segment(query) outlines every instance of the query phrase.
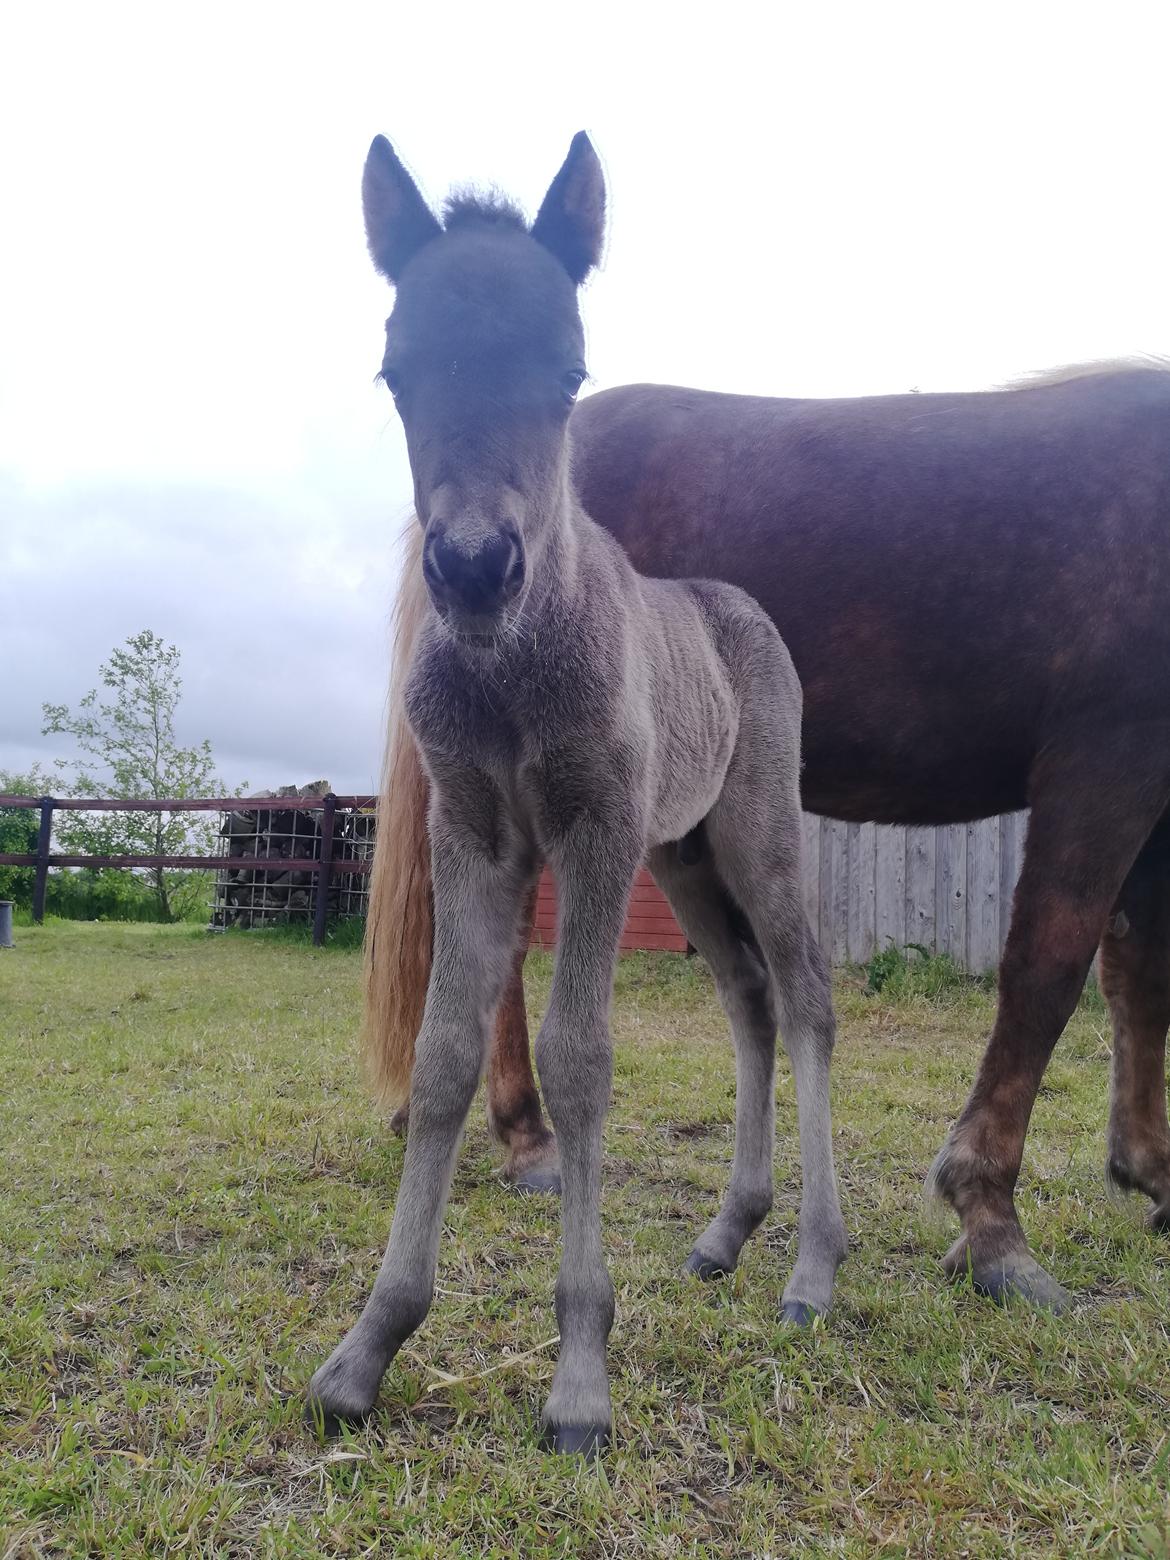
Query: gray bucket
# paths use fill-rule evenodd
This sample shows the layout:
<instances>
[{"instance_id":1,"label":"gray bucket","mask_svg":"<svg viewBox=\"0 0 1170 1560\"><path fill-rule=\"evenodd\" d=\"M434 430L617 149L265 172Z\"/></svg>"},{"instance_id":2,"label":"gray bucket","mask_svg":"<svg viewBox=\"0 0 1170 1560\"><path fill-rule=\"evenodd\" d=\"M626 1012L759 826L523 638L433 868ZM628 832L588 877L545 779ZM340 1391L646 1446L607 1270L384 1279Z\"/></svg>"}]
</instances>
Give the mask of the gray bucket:
<instances>
[{"instance_id":1,"label":"gray bucket","mask_svg":"<svg viewBox=\"0 0 1170 1560\"><path fill-rule=\"evenodd\" d=\"M13 947L13 901L7 900L0 900L0 949Z\"/></svg>"}]
</instances>

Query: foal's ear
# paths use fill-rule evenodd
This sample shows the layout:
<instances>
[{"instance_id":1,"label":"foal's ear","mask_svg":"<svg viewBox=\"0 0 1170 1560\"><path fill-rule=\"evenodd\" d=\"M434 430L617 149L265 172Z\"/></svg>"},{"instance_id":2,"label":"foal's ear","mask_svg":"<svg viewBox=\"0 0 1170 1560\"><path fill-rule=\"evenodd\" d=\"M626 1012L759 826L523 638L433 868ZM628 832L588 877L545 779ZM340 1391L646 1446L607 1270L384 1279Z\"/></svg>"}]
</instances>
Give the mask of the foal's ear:
<instances>
[{"instance_id":1,"label":"foal's ear","mask_svg":"<svg viewBox=\"0 0 1170 1560\"><path fill-rule=\"evenodd\" d=\"M393 283L397 282L403 268L422 246L443 231L386 137L379 135L372 142L365 165L362 183L363 208L368 245L375 267Z\"/></svg>"},{"instance_id":2,"label":"foal's ear","mask_svg":"<svg viewBox=\"0 0 1170 1560\"><path fill-rule=\"evenodd\" d=\"M531 231L533 236L559 259L575 283L580 284L591 269L598 264L603 246L605 222L605 185L601 164L587 134L579 131L573 138L567 158L549 188Z\"/></svg>"}]
</instances>

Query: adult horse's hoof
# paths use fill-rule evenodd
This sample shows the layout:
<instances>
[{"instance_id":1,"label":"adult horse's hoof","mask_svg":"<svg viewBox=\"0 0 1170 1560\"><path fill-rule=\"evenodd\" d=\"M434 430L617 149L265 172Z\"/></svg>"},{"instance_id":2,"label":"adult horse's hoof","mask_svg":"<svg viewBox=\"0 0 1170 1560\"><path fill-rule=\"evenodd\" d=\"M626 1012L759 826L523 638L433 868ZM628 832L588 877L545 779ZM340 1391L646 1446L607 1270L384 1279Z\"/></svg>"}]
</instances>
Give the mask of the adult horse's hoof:
<instances>
[{"instance_id":1,"label":"adult horse's hoof","mask_svg":"<svg viewBox=\"0 0 1170 1560\"><path fill-rule=\"evenodd\" d=\"M559 1169L534 1166L517 1175L512 1182L516 1190L526 1194L538 1194L559 1196L561 1192L561 1178Z\"/></svg>"},{"instance_id":2,"label":"adult horse's hoof","mask_svg":"<svg viewBox=\"0 0 1170 1560\"><path fill-rule=\"evenodd\" d=\"M1075 1305L1075 1297L1054 1279L1027 1253L1013 1253L997 1260L973 1263L966 1238L961 1236L944 1259L944 1268L950 1278L960 1283L968 1277L975 1292L1003 1305L1017 1299L1054 1314L1065 1312Z\"/></svg>"},{"instance_id":3,"label":"adult horse's hoof","mask_svg":"<svg viewBox=\"0 0 1170 1560\"><path fill-rule=\"evenodd\" d=\"M1160 1165L1154 1175L1138 1176L1121 1157L1112 1155L1106 1165L1106 1187L1111 1200L1120 1206L1130 1192L1148 1197L1153 1205L1147 1216L1148 1229L1157 1234L1170 1234L1170 1198L1165 1197L1166 1173Z\"/></svg>"},{"instance_id":4,"label":"adult horse's hoof","mask_svg":"<svg viewBox=\"0 0 1170 1560\"><path fill-rule=\"evenodd\" d=\"M559 1196L561 1192L561 1180L558 1147L554 1135L542 1128L505 1133L499 1125L489 1121L493 1134L508 1144L508 1156L503 1168L503 1177L522 1193Z\"/></svg>"},{"instance_id":5,"label":"adult horse's hoof","mask_svg":"<svg viewBox=\"0 0 1170 1560\"><path fill-rule=\"evenodd\" d=\"M809 1303L795 1300L784 1300L780 1308L780 1320L791 1325L801 1328L811 1328L821 1313Z\"/></svg>"},{"instance_id":6,"label":"adult horse's hoof","mask_svg":"<svg viewBox=\"0 0 1170 1560\"><path fill-rule=\"evenodd\" d=\"M730 1267L716 1258L706 1256L696 1248L688 1257L683 1268L685 1274L697 1277L704 1281L712 1281L729 1275L734 1269L734 1263Z\"/></svg>"},{"instance_id":7,"label":"adult horse's hoof","mask_svg":"<svg viewBox=\"0 0 1170 1560\"><path fill-rule=\"evenodd\" d=\"M591 1462L596 1460L609 1443L611 1434L609 1426L604 1424L586 1425L555 1425L544 1423L541 1430L541 1444L544 1450L560 1455L580 1456Z\"/></svg>"}]
</instances>

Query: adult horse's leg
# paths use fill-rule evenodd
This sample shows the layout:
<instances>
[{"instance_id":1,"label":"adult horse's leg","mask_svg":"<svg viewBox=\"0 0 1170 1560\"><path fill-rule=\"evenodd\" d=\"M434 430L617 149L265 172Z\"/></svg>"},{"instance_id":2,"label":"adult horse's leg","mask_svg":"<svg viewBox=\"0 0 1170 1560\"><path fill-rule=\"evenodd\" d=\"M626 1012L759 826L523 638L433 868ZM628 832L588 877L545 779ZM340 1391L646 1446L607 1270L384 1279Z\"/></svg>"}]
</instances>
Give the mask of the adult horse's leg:
<instances>
[{"instance_id":1,"label":"adult horse's leg","mask_svg":"<svg viewBox=\"0 0 1170 1560\"><path fill-rule=\"evenodd\" d=\"M492 1132L509 1151L503 1174L522 1191L558 1193L560 1189L560 1171L556 1140L545 1124L531 1062L522 970L535 907L535 889L529 899L523 922L525 934L515 956L495 1022L486 1079L488 1118Z\"/></svg>"},{"instance_id":2,"label":"adult horse's leg","mask_svg":"<svg viewBox=\"0 0 1170 1560\"><path fill-rule=\"evenodd\" d=\"M1099 965L1101 985L1109 1006L1113 1029L1112 1094L1108 1138L1108 1174L1113 1183L1126 1190L1140 1190L1152 1199L1151 1225L1161 1231L1170 1230L1170 1127L1167 1120L1165 1057L1167 1031L1170 1026L1170 820L1164 820L1139 855L1124 884L1100 948Z\"/></svg>"},{"instance_id":3,"label":"adult horse's leg","mask_svg":"<svg viewBox=\"0 0 1170 1560\"><path fill-rule=\"evenodd\" d=\"M612 1413L604 1352L614 1316L614 1293L602 1249L600 1217L602 1130L612 1083L612 1044L608 1024L614 971L622 927L642 845L617 823L606 829L593 819L575 824L550 852L560 891L558 947L548 1009L537 1038L536 1058L545 1097L560 1145L562 1190L562 1258L556 1285L556 1311L560 1334L559 1359L543 1416L544 1441L553 1451L594 1455L609 1439Z\"/></svg>"},{"instance_id":4,"label":"adult horse's leg","mask_svg":"<svg viewBox=\"0 0 1170 1560\"><path fill-rule=\"evenodd\" d=\"M523 978L523 971L535 903L534 890L522 921L524 929L495 1018L486 1077L487 1109L490 1130L508 1151L502 1174L522 1192L559 1194L560 1188L559 1156L555 1137L545 1124L531 1061ZM405 1137L408 1128L409 1108L405 1101L393 1115L390 1127Z\"/></svg>"},{"instance_id":5,"label":"adult horse's leg","mask_svg":"<svg viewBox=\"0 0 1170 1560\"><path fill-rule=\"evenodd\" d=\"M949 1200L962 1220L963 1232L944 1262L953 1278L969 1273L976 1288L998 1300L1014 1293L1043 1306L1060 1310L1071 1298L1032 1258L1014 1206L1014 1190L1031 1110L1050 1054L1076 1003L1114 901L1144 841L1165 808L1170 790L1170 733L1154 722L1141 727L1094 733L1093 740L1053 742L1036 763L1030 783L1031 814L1024 861L1000 972L997 1019L971 1095L932 1170L929 1184Z\"/></svg>"},{"instance_id":6,"label":"adult horse's leg","mask_svg":"<svg viewBox=\"0 0 1170 1560\"><path fill-rule=\"evenodd\" d=\"M533 870L521 852L480 839L471 828L439 807L432 827L435 894L435 955L422 1026L415 1051L410 1100L410 1122L402 1176L387 1252L370 1298L359 1319L310 1383L306 1416L334 1433L339 1422L359 1419L372 1410L384 1372L408 1336L420 1325L431 1305L441 1225L461 1134L483 1067L491 1019L512 962L522 906Z\"/></svg>"},{"instance_id":7,"label":"adult horse's leg","mask_svg":"<svg viewBox=\"0 0 1170 1560\"><path fill-rule=\"evenodd\" d=\"M685 1268L703 1279L716 1278L734 1270L744 1243L765 1218L773 1202L774 1112L774 1081L777 1020L770 973L747 922L731 902L707 854L699 862L683 866L674 844L652 851L648 864L688 939L708 963L731 1028L736 1060L736 1118L733 1163L729 1187L718 1213L697 1240Z\"/></svg>"}]
</instances>

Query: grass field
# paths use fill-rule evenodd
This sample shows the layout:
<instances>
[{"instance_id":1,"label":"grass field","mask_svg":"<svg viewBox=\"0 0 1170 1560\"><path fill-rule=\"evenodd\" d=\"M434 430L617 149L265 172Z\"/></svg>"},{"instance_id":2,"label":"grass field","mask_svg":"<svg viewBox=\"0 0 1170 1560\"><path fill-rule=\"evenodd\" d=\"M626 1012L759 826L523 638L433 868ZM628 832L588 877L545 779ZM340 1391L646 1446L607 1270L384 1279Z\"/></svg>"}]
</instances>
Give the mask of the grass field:
<instances>
[{"instance_id":1,"label":"grass field","mask_svg":"<svg viewBox=\"0 0 1170 1560\"><path fill-rule=\"evenodd\" d=\"M1084 1303L1062 1320L990 1305L943 1282L938 1263L953 1231L922 1212L922 1177L973 1076L992 1006L978 985L892 979L878 996L843 975L834 1098L839 1169L852 1246L829 1321L804 1334L777 1325L776 1304L793 1252L797 1162L790 1078L780 1080L777 1209L733 1277L706 1288L678 1276L680 1265L727 1180L733 1101L730 1048L702 966L667 955L623 960L617 1001L615 1102L608 1126L604 1224L619 1306L610 1351L617 1448L595 1469L541 1454L534 1428L554 1362L552 1292L559 1240L556 1203L518 1197L501 1184L477 1103L449 1208L435 1309L388 1376L376 1421L338 1444L320 1444L301 1428L301 1388L360 1307L381 1256L401 1159L354 1080L359 961L355 950L314 950L264 935L211 937L188 928L59 924L18 932L18 948L0 955L0 1059L6 1094L0 1148L0 1555L407 1556L1168 1555L1170 1404L1166 1246L1145 1231L1138 1204L1110 1205L1101 1184L1109 1038L1101 1006L1087 998L1053 1061L1035 1117L1020 1199L1036 1253ZM549 965L535 960L532 1003L540 1009Z\"/></svg>"}]
</instances>

